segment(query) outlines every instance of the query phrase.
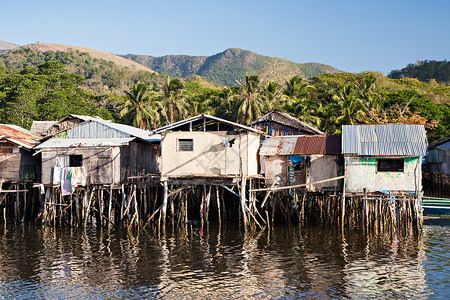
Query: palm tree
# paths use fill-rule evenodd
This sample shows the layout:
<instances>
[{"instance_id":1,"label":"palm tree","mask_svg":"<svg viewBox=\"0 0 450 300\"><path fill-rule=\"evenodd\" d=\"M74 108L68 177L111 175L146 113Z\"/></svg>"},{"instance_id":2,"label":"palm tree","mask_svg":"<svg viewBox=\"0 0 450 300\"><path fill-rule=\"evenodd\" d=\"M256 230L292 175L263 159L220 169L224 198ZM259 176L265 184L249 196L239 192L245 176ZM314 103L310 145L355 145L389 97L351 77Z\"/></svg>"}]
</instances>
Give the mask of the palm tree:
<instances>
[{"instance_id":1,"label":"palm tree","mask_svg":"<svg viewBox=\"0 0 450 300\"><path fill-rule=\"evenodd\" d=\"M165 81L162 87L162 99L160 103L162 110L166 117L168 123L170 124L174 122L176 117L180 119L187 115L187 106L184 94L183 93L184 89L184 85L181 80L176 78L171 80L169 76L166 76Z\"/></svg>"},{"instance_id":2,"label":"palm tree","mask_svg":"<svg viewBox=\"0 0 450 300\"><path fill-rule=\"evenodd\" d=\"M122 109L119 114L128 122L134 126L138 127L142 129L149 129L151 125L156 125L159 121L159 115L157 111L157 107L154 105L152 105L151 98L155 93L149 89L147 85L146 85L139 82L134 85L130 91L125 91L126 95L126 100L124 104Z\"/></svg>"},{"instance_id":3,"label":"palm tree","mask_svg":"<svg viewBox=\"0 0 450 300\"><path fill-rule=\"evenodd\" d=\"M340 111L340 116L336 118L336 122L343 124L347 124L354 125L357 118L361 111L362 107L360 100L358 98L353 84L349 84L343 88L338 94L333 96L333 100L337 101L337 106Z\"/></svg>"},{"instance_id":4,"label":"palm tree","mask_svg":"<svg viewBox=\"0 0 450 300\"><path fill-rule=\"evenodd\" d=\"M245 84L240 84L239 93L235 96L237 99L237 121L242 124L248 124L254 119L260 116L264 110L269 110L274 106L271 102L266 100L262 95L262 93L258 76L254 75L250 76L246 74Z\"/></svg>"}]
</instances>

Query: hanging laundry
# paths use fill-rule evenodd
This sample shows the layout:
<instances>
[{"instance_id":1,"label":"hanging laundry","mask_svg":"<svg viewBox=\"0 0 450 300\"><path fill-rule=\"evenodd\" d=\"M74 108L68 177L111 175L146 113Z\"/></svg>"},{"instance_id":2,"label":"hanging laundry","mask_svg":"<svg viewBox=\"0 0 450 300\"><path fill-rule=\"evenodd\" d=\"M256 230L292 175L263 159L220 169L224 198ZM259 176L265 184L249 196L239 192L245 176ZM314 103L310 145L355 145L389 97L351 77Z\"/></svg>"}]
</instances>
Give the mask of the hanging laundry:
<instances>
[{"instance_id":1,"label":"hanging laundry","mask_svg":"<svg viewBox=\"0 0 450 300\"><path fill-rule=\"evenodd\" d=\"M72 182L71 183L72 171L69 169L71 168L63 168L62 172L61 173L61 192L62 196L69 195L70 195L73 193Z\"/></svg>"}]
</instances>

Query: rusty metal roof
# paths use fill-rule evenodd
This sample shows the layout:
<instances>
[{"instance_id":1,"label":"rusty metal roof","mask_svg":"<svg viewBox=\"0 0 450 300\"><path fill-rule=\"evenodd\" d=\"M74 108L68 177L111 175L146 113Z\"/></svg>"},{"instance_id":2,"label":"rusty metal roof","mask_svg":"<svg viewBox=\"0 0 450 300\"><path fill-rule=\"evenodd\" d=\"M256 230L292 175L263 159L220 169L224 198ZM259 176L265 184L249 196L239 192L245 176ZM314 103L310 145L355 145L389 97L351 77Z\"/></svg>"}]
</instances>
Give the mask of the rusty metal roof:
<instances>
[{"instance_id":1,"label":"rusty metal roof","mask_svg":"<svg viewBox=\"0 0 450 300\"><path fill-rule=\"evenodd\" d=\"M297 142L294 149L293 154L305 154L309 155L312 154L316 154L337 155L341 153L341 135L319 135L307 136L309 135L298 137Z\"/></svg>"},{"instance_id":2,"label":"rusty metal roof","mask_svg":"<svg viewBox=\"0 0 450 300\"><path fill-rule=\"evenodd\" d=\"M260 150L261 155L269 156L290 155L309 155L316 154L337 155L341 153L341 139L340 135L306 135L302 136L292 136L272 137L265 140Z\"/></svg>"},{"instance_id":3,"label":"rusty metal roof","mask_svg":"<svg viewBox=\"0 0 450 300\"><path fill-rule=\"evenodd\" d=\"M39 144L40 137L25 129L15 125L0 124L0 139L5 140L18 145L27 149L30 149Z\"/></svg>"},{"instance_id":4,"label":"rusty metal roof","mask_svg":"<svg viewBox=\"0 0 450 300\"><path fill-rule=\"evenodd\" d=\"M425 156L427 152L427 139L425 130L423 125L415 124L376 124L372 125L344 125L342 128L342 154L353 154L365 156Z\"/></svg>"}]
</instances>

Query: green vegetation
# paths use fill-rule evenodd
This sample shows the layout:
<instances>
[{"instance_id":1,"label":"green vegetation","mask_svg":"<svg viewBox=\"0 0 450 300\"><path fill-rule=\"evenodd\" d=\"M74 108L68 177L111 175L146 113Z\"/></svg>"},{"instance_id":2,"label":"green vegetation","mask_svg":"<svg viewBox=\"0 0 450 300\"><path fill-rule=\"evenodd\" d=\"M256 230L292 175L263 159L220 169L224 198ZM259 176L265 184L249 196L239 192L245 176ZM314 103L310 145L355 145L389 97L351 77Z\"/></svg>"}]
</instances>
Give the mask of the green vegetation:
<instances>
[{"instance_id":1,"label":"green vegetation","mask_svg":"<svg viewBox=\"0 0 450 300\"><path fill-rule=\"evenodd\" d=\"M64 65L67 72L79 75L85 79L85 89L90 92L95 93L119 95L124 95L124 91L137 82L159 82L163 80L163 77L149 72L136 70L130 67L118 66L112 62L101 59L95 58L86 53L75 50L63 51L46 51L42 53L36 52L29 48L19 48L19 49L6 52L0 55L0 66L9 67L15 67L19 69L27 67L33 67L48 62L59 62Z\"/></svg>"},{"instance_id":2,"label":"green vegetation","mask_svg":"<svg viewBox=\"0 0 450 300\"><path fill-rule=\"evenodd\" d=\"M417 61L416 64L409 64L404 68L400 70L395 70L391 71L388 77L394 79L399 79L404 77L413 78L423 82L438 83L442 85L450 85L450 63L446 60L442 61L428 60L423 61Z\"/></svg>"},{"instance_id":3,"label":"green vegetation","mask_svg":"<svg viewBox=\"0 0 450 300\"><path fill-rule=\"evenodd\" d=\"M379 73L369 72L359 74L347 73L322 73L307 80L290 69L290 63L280 59L269 60L248 51L230 49L214 57L206 57L199 59L189 58L186 68L196 69L219 79L220 70L226 70L223 81L231 83L231 77L236 84L231 87L218 87L203 79L207 76L191 75L186 78L175 78L118 66L111 62L93 58L87 54L76 51L60 52L49 51L39 54L26 49L18 49L0 55L0 122L15 124L28 128L33 120L58 120L70 113L92 115L143 128L151 129L195 115L205 113L246 124L275 107L328 133L339 133L343 124L403 122L426 124L430 143L443 138L450 136L450 87L433 82L427 83L411 78L390 79ZM259 75L249 72L241 79L235 80L239 73L249 69L254 70L266 70ZM278 74L292 74L284 79ZM180 75L186 75L190 72L184 73L179 68ZM167 63L170 57L165 57ZM231 65L237 68L227 68Z\"/></svg>"},{"instance_id":4,"label":"green vegetation","mask_svg":"<svg viewBox=\"0 0 450 300\"><path fill-rule=\"evenodd\" d=\"M199 75L211 82L229 87L237 86L245 81L246 74L257 75L262 81L274 81L281 85L288 78L296 75L305 78L310 78L326 72L333 73L340 71L330 66L318 63L307 63L303 64L295 63L282 59L260 55L250 51L232 48L212 56L201 56L171 55L160 57L155 57L143 55L123 55L122 57L130 59L148 67L153 70L161 74L166 74L172 77L181 77L185 78L192 75Z\"/></svg>"}]
</instances>

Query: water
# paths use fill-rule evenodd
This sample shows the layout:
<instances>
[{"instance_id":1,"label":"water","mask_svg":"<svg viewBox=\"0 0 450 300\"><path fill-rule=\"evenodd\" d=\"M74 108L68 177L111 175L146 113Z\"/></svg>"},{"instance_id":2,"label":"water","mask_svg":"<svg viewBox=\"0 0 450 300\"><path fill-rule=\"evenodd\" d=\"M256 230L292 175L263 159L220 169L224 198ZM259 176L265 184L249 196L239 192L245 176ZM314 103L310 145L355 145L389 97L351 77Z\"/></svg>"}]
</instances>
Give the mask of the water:
<instances>
[{"instance_id":1,"label":"water","mask_svg":"<svg viewBox=\"0 0 450 300\"><path fill-rule=\"evenodd\" d=\"M60 229L46 228L30 225L0 227L0 297L20 299L35 298L41 299L156 298L200 298L205 299L228 298L258 298L267 299L290 298L386 298L445 299L450 298L450 248L450 220L439 221L431 220L425 223L423 237L395 238L376 236L367 237L359 232L349 232L343 235L337 228L312 227L300 229L287 226L277 227L270 235L266 232L247 237L241 229L230 224L219 228L212 226L202 229L197 225L186 235L168 235L163 238L145 231L136 236L128 234L126 230L81 230L68 228Z\"/></svg>"}]
</instances>

